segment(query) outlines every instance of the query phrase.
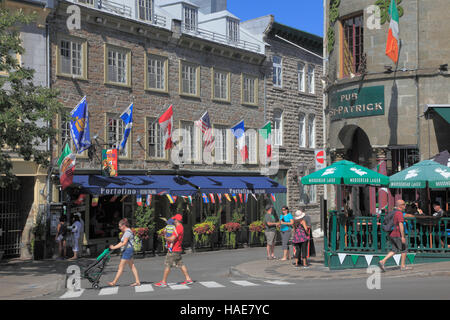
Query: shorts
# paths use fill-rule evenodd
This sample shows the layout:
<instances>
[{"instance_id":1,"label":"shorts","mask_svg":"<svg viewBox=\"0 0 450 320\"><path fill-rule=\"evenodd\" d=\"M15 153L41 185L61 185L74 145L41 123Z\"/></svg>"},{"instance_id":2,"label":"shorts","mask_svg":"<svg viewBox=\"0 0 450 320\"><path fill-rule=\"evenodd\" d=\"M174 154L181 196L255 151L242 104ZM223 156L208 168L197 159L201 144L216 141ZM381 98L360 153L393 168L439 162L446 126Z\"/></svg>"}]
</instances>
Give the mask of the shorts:
<instances>
[{"instance_id":1,"label":"shorts","mask_svg":"<svg viewBox=\"0 0 450 320\"><path fill-rule=\"evenodd\" d=\"M131 260L133 258L134 250L133 248L128 248L126 249L122 252L122 254L121 259L124 260Z\"/></svg>"},{"instance_id":2,"label":"shorts","mask_svg":"<svg viewBox=\"0 0 450 320\"><path fill-rule=\"evenodd\" d=\"M389 237L390 241L392 245L392 249L391 250L396 253L405 253L407 252L406 248L406 244L403 244L401 240L401 237Z\"/></svg>"},{"instance_id":3,"label":"shorts","mask_svg":"<svg viewBox=\"0 0 450 320\"><path fill-rule=\"evenodd\" d=\"M177 267L179 268L184 266L183 262L182 261L181 252L169 252L166 254L165 265L168 268Z\"/></svg>"},{"instance_id":4,"label":"shorts","mask_svg":"<svg viewBox=\"0 0 450 320\"><path fill-rule=\"evenodd\" d=\"M276 239L276 232L274 231L265 231L265 235L267 243L267 245L273 245L275 243Z\"/></svg>"},{"instance_id":5,"label":"shorts","mask_svg":"<svg viewBox=\"0 0 450 320\"><path fill-rule=\"evenodd\" d=\"M282 249L284 250L288 250L289 248L289 241L291 237L291 230L287 230L289 231L283 231L281 232L282 244Z\"/></svg>"}]
</instances>

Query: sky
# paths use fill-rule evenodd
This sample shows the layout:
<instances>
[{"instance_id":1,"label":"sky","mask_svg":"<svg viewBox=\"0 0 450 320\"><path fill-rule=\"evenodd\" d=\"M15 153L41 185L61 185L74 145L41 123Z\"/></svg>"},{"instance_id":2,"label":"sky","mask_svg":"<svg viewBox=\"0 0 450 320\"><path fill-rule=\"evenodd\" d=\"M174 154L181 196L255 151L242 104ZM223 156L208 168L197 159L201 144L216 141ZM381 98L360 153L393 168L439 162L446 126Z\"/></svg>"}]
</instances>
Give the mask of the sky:
<instances>
[{"instance_id":1,"label":"sky","mask_svg":"<svg viewBox=\"0 0 450 320\"><path fill-rule=\"evenodd\" d=\"M270 0L227 0L228 10L243 21L252 19L270 14L274 15L276 22L323 37L323 0L280 0L276 1Z\"/></svg>"}]
</instances>

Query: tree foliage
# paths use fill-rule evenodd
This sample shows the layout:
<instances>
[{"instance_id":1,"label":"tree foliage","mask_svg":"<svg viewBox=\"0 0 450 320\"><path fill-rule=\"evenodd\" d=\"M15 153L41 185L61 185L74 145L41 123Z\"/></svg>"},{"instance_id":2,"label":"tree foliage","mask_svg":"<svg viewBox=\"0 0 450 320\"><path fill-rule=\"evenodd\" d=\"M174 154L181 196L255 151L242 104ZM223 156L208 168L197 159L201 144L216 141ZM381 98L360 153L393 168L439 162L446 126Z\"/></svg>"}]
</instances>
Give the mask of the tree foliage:
<instances>
[{"instance_id":1,"label":"tree foliage","mask_svg":"<svg viewBox=\"0 0 450 320\"><path fill-rule=\"evenodd\" d=\"M17 59L17 55L23 55L25 51L22 45L20 37L20 27L31 23L35 20L35 15L26 15L20 11L12 12L6 9L0 9L0 148L0 188L11 184L15 189L19 187L18 180L12 171L12 158L21 158L27 161L32 161L45 166L49 165L51 153L45 148L41 147L56 136L57 130L51 126L54 115L64 113L62 104L57 100L58 92L54 90L33 84L34 70L22 67ZM35 52L34 55L45 55L45 52Z\"/></svg>"}]
</instances>

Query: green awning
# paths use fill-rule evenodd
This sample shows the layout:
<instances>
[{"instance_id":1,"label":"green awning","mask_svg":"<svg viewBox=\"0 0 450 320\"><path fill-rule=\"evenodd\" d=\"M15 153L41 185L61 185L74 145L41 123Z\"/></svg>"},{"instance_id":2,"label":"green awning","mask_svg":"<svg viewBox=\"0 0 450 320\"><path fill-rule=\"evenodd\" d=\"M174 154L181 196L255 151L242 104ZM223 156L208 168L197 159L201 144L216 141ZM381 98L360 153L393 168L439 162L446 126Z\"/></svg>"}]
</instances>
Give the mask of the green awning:
<instances>
[{"instance_id":1,"label":"green awning","mask_svg":"<svg viewBox=\"0 0 450 320\"><path fill-rule=\"evenodd\" d=\"M428 115L433 112L430 111L432 111L436 113L440 116L450 124L450 105L438 104L434 105L426 105L424 112L425 115Z\"/></svg>"},{"instance_id":2,"label":"green awning","mask_svg":"<svg viewBox=\"0 0 450 320\"><path fill-rule=\"evenodd\" d=\"M437 107L433 109L444 119L450 124L450 108L441 108Z\"/></svg>"}]
</instances>

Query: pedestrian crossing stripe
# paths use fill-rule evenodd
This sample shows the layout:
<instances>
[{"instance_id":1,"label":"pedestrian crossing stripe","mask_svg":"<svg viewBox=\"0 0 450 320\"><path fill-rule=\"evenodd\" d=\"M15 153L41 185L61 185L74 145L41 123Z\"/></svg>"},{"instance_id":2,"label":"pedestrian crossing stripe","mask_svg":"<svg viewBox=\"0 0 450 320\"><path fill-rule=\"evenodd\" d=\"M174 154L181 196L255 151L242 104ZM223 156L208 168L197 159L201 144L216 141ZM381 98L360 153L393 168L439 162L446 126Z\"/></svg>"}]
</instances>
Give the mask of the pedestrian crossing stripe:
<instances>
[{"instance_id":1,"label":"pedestrian crossing stripe","mask_svg":"<svg viewBox=\"0 0 450 320\"><path fill-rule=\"evenodd\" d=\"M225 287L225 286L216 282L212 281L209 281L205 282L198 282L205 287L210 288L216 288Z\"/></svg>"},{"instance_id":2,"label":"pedestrian crossing stripe","mask_svg":"<svg viewBox=\"0 0 450 320\"><path fill-rule=\"evenodd\" d=\"M292 285L295 283L292 283L284 281L275 281L270 280L266 281L263 281L270 284L281 285Z\"/></svg>"},{"instance_id":3,"label":"pedestrian crossing stripe","mask_svg":"<svg viewBox=\"0 0 450 320\"><path fill-rule=\"evenodd\" d=\"M154 290L151 284L143 284L145 285L136 286L135 288L135 292L137 293L141 293L150 292L154 291Z\"/></svg>"},{"instance_id":4,"label":"pedestrian crossing stripe","mask_svg":"<svg viewBox=\"0 0 450 320\"><path fill-rule=\"evenodd\" d=\"M118 291L119 287L117 286L114 287L106 288L101 289L99 293L99 295L113 295L118 293Z\"/></svg>"},{"instance_id":5,"label":"pedestrian crossing stripe","mask_svg":"<svg viewBox=\"0 0 450 320\"><path fill-rule=\"evenodd\" d=\"M248 281L231 281L231 282L241 286L257 286L259 285Z\"/></svg>"},{"instance_id":6,"label":"pedestrian crossing stripe","mask_svg":"<svg viewBox=\"0 0 450 320\"><path fill-rule=\"evenodd\" d=\"M71 290L67 291L64 295L59 298L63 299L72 298L76 298L80 297L83 293L85 289L80 289L82 290Z\"/></svg>"}]
</instances>

